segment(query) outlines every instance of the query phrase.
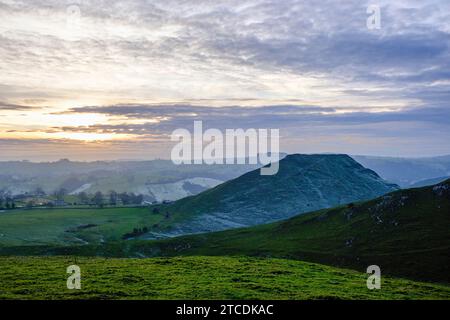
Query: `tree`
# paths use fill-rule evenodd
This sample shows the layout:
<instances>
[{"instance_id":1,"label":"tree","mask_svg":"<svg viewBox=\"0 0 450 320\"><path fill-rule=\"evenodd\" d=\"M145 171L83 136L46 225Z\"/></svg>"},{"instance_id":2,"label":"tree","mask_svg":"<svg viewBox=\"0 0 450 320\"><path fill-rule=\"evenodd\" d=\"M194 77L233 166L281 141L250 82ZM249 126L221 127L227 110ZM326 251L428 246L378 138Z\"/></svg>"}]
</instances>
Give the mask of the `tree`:
<instances>
[{"instance_id":1,"label":"tree","mask_svg":"<svg viewBox=\"0 0 450 320\"><path fill-rule=\"evenodd\" d=\"M45 196L46 194L44 190L40 187L37 187L35 191L35 195L38 196Z\"/></svg>"},{"instance_id":2,"label":"tree","mask_svg":"<svg viewBox=\"0 0 450 320\"><path fill-rule=\"evenodd\" d=\"M68 195L67 194L67 190L65 188L62 188L58 189L55 193L55 197L56 195L57 200L61 201L64 200L64 196Z\"/></svg>"},{"instance_id":3,"label":"tree","mask_svg":"<svg viewBox=\"0 0 450 320\"><path fill-rule=\"evenodd\" d=\"M89 202L89 198L87 194L84 192L82 192L78 194L78 197L81 203L83 204L87 204Z\"/></svg>"},{"instance_id":4,"label":"tree","mask_svg":"<svg viewBox=\"0 0 450 320\"><path fill-rule=\"evenodd\" d=\"M120 193L119 196L119 197L124 205L130 204L130 196L125 192L124 193Z\"/></svg>"},{"instance_id":5,"label":"tree","mask_svg":"<svg viewBox=\"0 0 450 320\"><path fill-rule=\"evenodd\" d=\"M114 206L118 204L117 203L118 196L117 192L116 192L112 190L113 191L110 191L109 195L110 201L109 199L109 204Z\"/></svg>"},{"instance_id":6,"label":"tree","mask_svg":"<svg viewBox=\"0 0 450 320\"><path fill-rule=\"evenodd\" d=\"M93 198L93 200L94 204L95 204L100 207L103 207L103 196L102 192L98 191L99 192L96 192Z\"/></svg>"},{"instance_id":7,"label":"tree","mask_svg":"<svg viewBox=\"0 0 450 320\"><path fill-rule=\"evenodd\" d=\"M14 209L16 206L14 202L14 199L10 196L6 196L5 200L4 198L5 204L5 208L8 209Z\"/></svg>"},{"instance_id":8,"label":"tree","mask_svg":"<svg viewBox=\"0 0 450 320\"><path fill-rule=\"evenodd\" d=\"M134 201L135 199L134 203L137 204L142 204L144 198L142 194L138 194L140 195L136 195Z\"/></svg>"}]
</instances>

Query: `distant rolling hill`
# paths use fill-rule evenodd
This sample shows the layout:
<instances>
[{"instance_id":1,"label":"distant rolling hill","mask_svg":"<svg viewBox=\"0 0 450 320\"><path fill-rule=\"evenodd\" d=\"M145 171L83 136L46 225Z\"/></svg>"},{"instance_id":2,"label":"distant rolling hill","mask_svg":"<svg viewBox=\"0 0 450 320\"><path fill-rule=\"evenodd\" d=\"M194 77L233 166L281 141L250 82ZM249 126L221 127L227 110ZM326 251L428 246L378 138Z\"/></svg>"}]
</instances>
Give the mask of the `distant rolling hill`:
<instances>
[{"instance_id":1,"label":"distant rolling hill","mask_svg":"<svg viewBox=\"0 0 450 320\"><path fill-rule=\"evenodd\" d=\"M375 171L384 179L397 184L403 188L409 188L419 186L421 181L434 179L433 183L436 183L443 180L437 180L441 177L446 177L450 176L450 155L434 157L414 158L379 157L377 156L360 156L354 155L353 158L364 166Z\"/></svg>"},{"instance_id":2,"label":"distant rolling hill","mask_svg":"<svg viewBox=\"0 0 450 320\"><path fill-rule=\"evenodd\" d=\"M297 154L289 155L280 161L278 174L270 176L260 176L260 170L255 170L194 196L178 200L165 210L176 215L180 221L171 226L170 231L151 234L151 236L171 236L192 233L207 232L271 222L287 218L297 214L335 206L354 201L367 200L398 189L396 185L386 183L375 172L364 167L346 155L304 155Z\"/></svg>"},{"instance_id":3,"label":"distant rolling hill","mask_svg":"<svg viewBox=\"0 0 450 320\"><path fill-rule=\"evenodd\" d=\"M39 187L49 195L62 188L73 195L83 192L90 194L100 191L106 194L112 190L119 192L131 192L144 195L147 201L177 200L187 196L197 194L230 179L235 178L249 171L256 169L260 166L247 164L230 166L226 165L175 165L169 160L133 161L112 161L76 162L63 159L56 162L48 162L36 163L25 161L18 161L0 162L0 194L18 195L27 193L32 195Z\"/></svg>"},{"instance_id":4,"label":"distant rolling hill","mask_svg":"<svg viewBox=\"0 0 450 320\"><path fill-rule=\"evenodd\" d=\"M450 179L450 176L445 176L447 177L440 177L428 179L421 180L414 183L410 185L410 188L417 188L421 187L434 185L444 181L448 179Z\"/></svg>"}]
</instances>

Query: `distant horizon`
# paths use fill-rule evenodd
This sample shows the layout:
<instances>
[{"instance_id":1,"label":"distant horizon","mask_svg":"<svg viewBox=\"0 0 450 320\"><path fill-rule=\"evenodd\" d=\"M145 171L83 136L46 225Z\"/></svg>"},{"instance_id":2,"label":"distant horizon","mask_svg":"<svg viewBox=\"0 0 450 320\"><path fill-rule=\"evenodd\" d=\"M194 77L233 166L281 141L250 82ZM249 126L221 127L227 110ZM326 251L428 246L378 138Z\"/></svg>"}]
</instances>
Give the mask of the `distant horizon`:
<instances>
[{"instance_id":1,"label":"distant horizon","mask_svg":"<svg viewBox=\"0 0 450 320\"><path fill-rule=\"evenodd\" d=\"M59 158L61 159L38 160L19 159L11 160L1 160L0 158L0 163L11 162L15 162L42 163L56 163L64 161L68 161L74 163L83 163L106 162L135 162L156 161L160 160L165 161L171 161L171 158L156 158L148 159L150 158L120 159L107 159L85 160L79 160L68 158ZM293 155L297 154L302 155L347 155L351 157L358 157L381 158L404 159L408 159L415 160L436 158L445 157L450 157L450 153L430 156L394 156L378 155L356 154L345 153L327 152L302 153L300 152L289 153L285 152L280 152L280 154L286 155Z\"/></svg>"}]
</instances>

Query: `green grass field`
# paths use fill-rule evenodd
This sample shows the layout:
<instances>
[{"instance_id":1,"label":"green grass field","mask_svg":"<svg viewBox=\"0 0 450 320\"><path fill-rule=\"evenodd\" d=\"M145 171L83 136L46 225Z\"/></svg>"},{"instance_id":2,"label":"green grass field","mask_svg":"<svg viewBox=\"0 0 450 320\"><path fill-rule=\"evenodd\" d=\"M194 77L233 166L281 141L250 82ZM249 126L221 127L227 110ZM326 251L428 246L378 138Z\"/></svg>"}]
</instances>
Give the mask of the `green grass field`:
<instances>
[{"instance_id":1,"label":"green grass field","mask_svg":"<svg viewBox=\"0 0 450 320\"><path fill-rule=\"evenodd\" d=\"M241 257L199 257L132 259L79 258L73 257L0 257L0 299L450 299L450 286L429 284L382 276L381 290L368 290L366 284L367 274L322 265L290 260ZM81 268L81 290L69 290L66 286L67 277L66 268L74 263Z\"/></svg>"},{"instance_id":2,"label":"green grass field","mask_svg":"<svg viewBox=\"0 0 450 320\"><path fill-rule=\"evenodd\" d=\"M164 216L153 214L150 208L108 208L100 209L96 208L76 209L47 209L13 210L0 213L0 247L28 245L54 245L93 244L120 240L122 236L136 228L150 227L155 224L165 224Z\"/></svg>"}]
</instances>

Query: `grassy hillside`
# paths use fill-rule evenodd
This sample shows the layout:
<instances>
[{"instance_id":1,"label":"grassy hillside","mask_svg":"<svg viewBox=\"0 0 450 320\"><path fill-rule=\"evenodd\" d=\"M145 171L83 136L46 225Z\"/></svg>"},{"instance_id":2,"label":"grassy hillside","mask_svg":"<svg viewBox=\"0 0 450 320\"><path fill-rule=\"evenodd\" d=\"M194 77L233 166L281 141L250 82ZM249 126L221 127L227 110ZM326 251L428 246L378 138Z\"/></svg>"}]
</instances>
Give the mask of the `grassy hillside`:
<instances>
[{"instance_id":1,"label":"grassy hillside","mask_svg":"<svg viewBox=\"0 0 450 320\"><path fill-rule=\"evenodd\" d=\"M354 268L362 270L369 265L378 264L385 273L430 281L440 281L450 283L450 179L433 187L397 191L374 200L298 216L282 222L242 229L184 237L158 242L152 245L143 243L134 245L133 249L149 255L153 254L194 255L242 255L292 258Z\"/></svg>"},{"instance_id":2,"label":"grassy hillside","mask_svg":"<svg viewBox=\"0 0 450 320\"><path fill-rule=\"evenodd\" d=\"M147 238L158 238L167 236L220 230L258 224L281 219L299 213L359 199L363 199L385 193L393 188L385 183L373 172L363 167L346 155L291 155L280 161L280 172L274 176L261 176L258 169L196 196L178 201L170 205L158 205L158 214L152 214L153 208L127 208L43 209L21 210L0 212L0 252L3 247L30 245L50 245L97 244L120 240L124 234L130 233L136 228L149 230ZM118 179L114 185L121 185ZM76 164L67 162L71 167Z\"/></svg>"},{"instance_id":3,"label":"grassy hillside","mask_svg":"<svg viewBox=\"0 0 450 320\"><path fill-rule=\"evenodd\" d=\"M387 183L374 172L362 166L347 155L305 155L296 154L287 156L279 162L279 172L274 175L262 176L259 170L254 170L195 196L189 197L177 201L168 209L184 219L172 229L167 231L171 235L177 235L190 233L215 231L238 227L255 225L285 219L297 214L331 207L353 201L367 200L398 189L397 186Z\"/></svg>"},{"instance_id":4,"label":"grassy hillside","mask_svg":"<svg viewBox=\"0 0 450 320\"><path fill-rule=\"evenodd\" d=\"M0 259L0 299L450 299L450 286L434 285L387 277L382 277L381 290L369 290L366 286L367 275L353 271L297 261L277 259L262 259L243 257L198 257L135 259L115 259L58 257L10 257ZM74 263L81 268L81 290L67 290L66 285L67 276L66 267Z\"/></svg>"},{"instance_id":5,"label":"grassy hillside","mask_svg":"<svg viewBox=\"0 0 450 320\"><path fill-rule=\"evenodd\" d=\"M450 283L450 180L433 187L398 191L370 201L305 214L280 222L248 228L188 236L159 241L125 241L95 245L63 247L45 246L0 247L0 254L7 255L21 254L36 255L95 255L125 257L138 257L194 255L204 255L225 256L240 255L287 258L352 268L363 271L368 265L375 264L382 268L383 273L421 280Z\"/></svg>"},{"instance_id":6,"label":"grassy hillside","mask_svg":"<svg viewBox=\"0 0 450 320\"><path fill-rule=\"evenodd\" d=\"M136 228L157 224L162 228L173 224L176 217L165 218L165 213L155 214L149 208L48 210L12 211L0 214L0 255L64 255L130 257L177 256L209 255L214 256L253 256L287 258L351 268L363 271L368 265L375 264L380 266L384 274L399 276L427 281L450 283L450 179L435 186L397 191L373 200L305 214L280 222L248 228L188 236L158 241L134 240L123 241L122 236Z\"/></svg>"},{"instance_id":7,"label":"grassy hillside","mask_svg":"<svg viewBox=\"0 0 450 320\"><path fill-rule=\"evenodd\" d=\"M121 239L123 235L130 232L135 228L150 227L155 224L163 224L167 222L162 214L153 214L151 208L139 207L137 208L108 208L100 209L96 208L76 209L41 209L5 211L0 213L0 247L27 245L64 245L102 243L106 241L116 241Z\"/></svg>"}]
</instances>

